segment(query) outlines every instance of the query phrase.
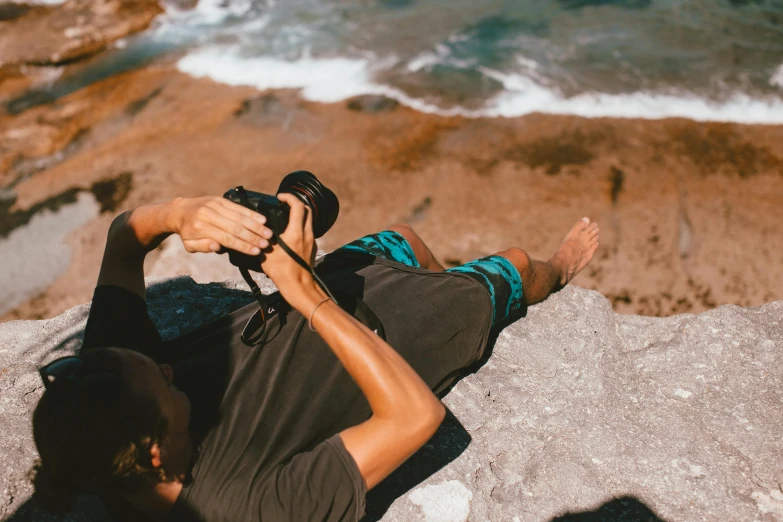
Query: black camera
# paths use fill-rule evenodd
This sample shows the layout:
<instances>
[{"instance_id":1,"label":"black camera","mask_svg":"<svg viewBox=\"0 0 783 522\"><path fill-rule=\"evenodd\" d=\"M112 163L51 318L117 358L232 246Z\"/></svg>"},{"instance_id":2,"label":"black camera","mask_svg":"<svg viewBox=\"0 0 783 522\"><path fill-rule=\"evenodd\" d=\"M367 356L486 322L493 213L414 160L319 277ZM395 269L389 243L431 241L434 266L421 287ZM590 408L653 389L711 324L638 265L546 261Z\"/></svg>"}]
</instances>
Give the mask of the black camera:
<instances>
[{"instance_id":1,"label":"black camera","mask_svg":"<svg viewBox=\"0 0 783 522\"><path fill-rule=\"evenodd\" d=\"M312 212L314 237L318 238L322 236L335 224L339 211L339 203L335 194L318 180L312 173L305 171L297 171L289 174L283 179L276 193L291 193L300 199ZM279 200L274 196L262 193L245 190L241 185L226 192L223 197L233 202L255 211L265 216L267 220L266 225L276 236L283 233L288 225L290 206ZM245 268L249 270L260 271L261 256L252 256L228 249L230 262L240 268Z\"/></svg>"}]
</instances>

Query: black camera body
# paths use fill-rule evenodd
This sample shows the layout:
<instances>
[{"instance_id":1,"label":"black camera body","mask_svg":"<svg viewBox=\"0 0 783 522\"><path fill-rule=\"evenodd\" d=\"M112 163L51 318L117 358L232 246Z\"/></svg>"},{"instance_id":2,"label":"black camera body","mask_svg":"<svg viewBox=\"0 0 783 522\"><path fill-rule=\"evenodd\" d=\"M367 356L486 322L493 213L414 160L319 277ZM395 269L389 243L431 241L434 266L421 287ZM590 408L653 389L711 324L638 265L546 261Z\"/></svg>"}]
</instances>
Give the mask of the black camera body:
<instances>
[{"instance_id":1,"label":"black camera body","mask_svg":"<svg viewBox=\"0 0 783 522\"><path fill-rule=\"evenodd\" d=\"M339 202L335 194L318 180L312 173L305 171L295 171L284 177L276 193L291 193L304 202L313 214L313 233L316 238L323 236L334 224L339 213ZM286 230L289 220L290 206L274 196L246 190L241 185L227 191L222 197L266 216L266 225L274 234L272 241ZM262 255L252 256L228 249L230 263L238 267L259 272Z\"/></svg>"},{"instance_id":2,"label":"black camera body","mask_svg":"<svg viewBox=\"0 0 783 522\"><path fill-rule=\"evenodd\" d=\"M282 202L276 197L267 194L245 190L241 186L231 189L225 193L223 197L233 202L255 211L265 216L266 220L265 226L274 232L275 236L284 232L288 224L290 208L288 204Z\"/></svg>"}]
</instances>

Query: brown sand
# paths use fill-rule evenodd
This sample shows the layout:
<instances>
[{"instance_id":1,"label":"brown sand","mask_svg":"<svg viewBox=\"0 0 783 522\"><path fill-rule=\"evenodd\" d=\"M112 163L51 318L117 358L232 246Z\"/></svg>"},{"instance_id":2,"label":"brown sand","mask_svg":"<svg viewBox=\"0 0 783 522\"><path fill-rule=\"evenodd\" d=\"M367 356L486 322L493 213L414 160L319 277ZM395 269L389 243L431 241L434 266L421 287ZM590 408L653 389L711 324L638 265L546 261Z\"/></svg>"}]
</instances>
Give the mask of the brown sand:
<instances>
[{"instance_id":1,"label":"brown sand","mask_svg":"<svg viewBox=\"0 0 783 522\"><path fill-rule=\"evenodd\" d=\"M783 298L783 238L778 223L783 214L783 127L691 122L681 119L655 121L535 115L512 119L462 119L426 115L401 107L374 114L348 110L345 103L326 105L301 101L294 92L261 92L194 79L160 65L106 80L48 106L0 118L2 187L16 180L17 209L24 209L77 186L87 188L97 181L131 176L133 185L115 211L106 212L70 236L75 262L49 289L2 319L49 317L90 298L112 215L142 203L179 196L217 195L240 183L253 190L274 191L283 175L295 169L310 169L336 191L341 201L341 218L320 244L328 251L354 238L402 221L411 222L441 261L453 265L512 246L524 247L534 258L548 259L571 224L584 215L600 222L603 242L594 260L573 283L605 293L619 312L659 315L702 311L728 302L749 307ZM44 161L42 170L30 167L34 161L60 151L64 157Z\"/></svg>"}]
</instances>

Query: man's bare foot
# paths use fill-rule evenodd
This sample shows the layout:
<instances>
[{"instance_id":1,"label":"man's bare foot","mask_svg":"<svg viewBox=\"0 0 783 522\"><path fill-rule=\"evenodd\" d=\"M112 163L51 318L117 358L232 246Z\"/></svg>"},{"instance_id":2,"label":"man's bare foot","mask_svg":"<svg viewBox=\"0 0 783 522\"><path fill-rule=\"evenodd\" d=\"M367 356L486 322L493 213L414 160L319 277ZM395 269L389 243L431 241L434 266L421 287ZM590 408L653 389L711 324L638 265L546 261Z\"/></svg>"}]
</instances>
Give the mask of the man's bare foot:
<instances>
[{"instance_id":1,"label":"man's bare foot","mask_svg":"<svg viewBox=\"0 0 783 522\"><path fill-rule=\"evenodd\" d=\"M560 285L565 287L591 260L599 245L599 228L597 223L591 222L589 218L584 217L570 230L556 252L549 261L560 273Z\"/></svg>"}]
</instances>

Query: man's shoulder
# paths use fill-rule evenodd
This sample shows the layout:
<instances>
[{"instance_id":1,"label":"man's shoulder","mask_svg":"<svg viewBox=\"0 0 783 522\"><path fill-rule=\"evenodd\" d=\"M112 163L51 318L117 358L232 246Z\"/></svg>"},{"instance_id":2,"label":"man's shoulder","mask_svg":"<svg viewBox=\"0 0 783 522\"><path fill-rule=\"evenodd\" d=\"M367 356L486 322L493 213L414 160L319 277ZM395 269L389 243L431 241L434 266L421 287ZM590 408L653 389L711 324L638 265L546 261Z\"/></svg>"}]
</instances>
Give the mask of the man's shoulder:
<instances>
[{"instance_id":1,"label":"man's shoulder","mask_svg":"<svg viewBox=\"0 0 783 522\"><path fill-rule=\"evenodd\" d=\"M113 347L127 348L142 352L146 355L153 355L162 342L160 335L148 313L146 302L141 296L127 289L112 285L100 285L95 289L88 319L85 329L82 351L98 348Z\"/></svg>"}]
</instances>

